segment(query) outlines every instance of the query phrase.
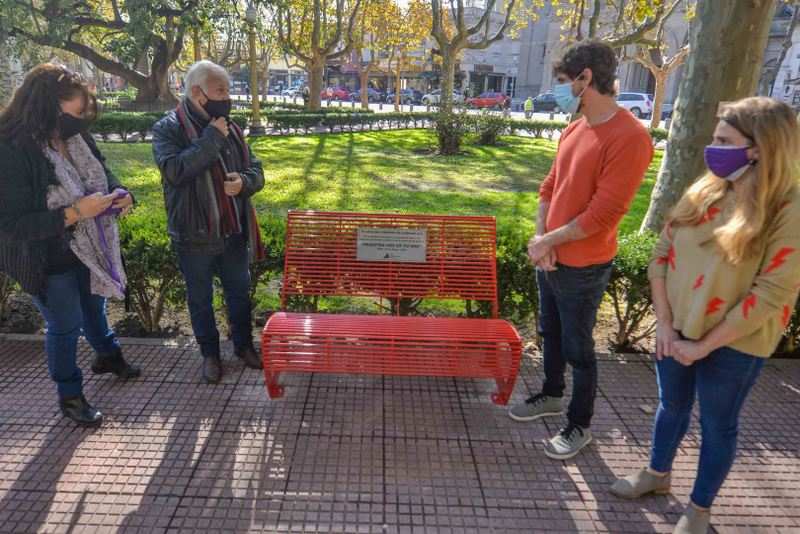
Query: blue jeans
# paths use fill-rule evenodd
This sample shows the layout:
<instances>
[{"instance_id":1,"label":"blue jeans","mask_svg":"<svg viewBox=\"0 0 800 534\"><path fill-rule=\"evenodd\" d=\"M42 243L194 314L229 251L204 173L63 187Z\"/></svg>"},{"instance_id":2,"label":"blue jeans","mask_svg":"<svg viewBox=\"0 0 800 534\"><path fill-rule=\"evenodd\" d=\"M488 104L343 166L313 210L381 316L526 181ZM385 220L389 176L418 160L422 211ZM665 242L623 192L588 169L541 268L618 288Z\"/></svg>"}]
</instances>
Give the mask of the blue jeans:
<instances>
[{"instance_id":1,"label":"blue jeans","mask_svg":"<svg viewBox=\"0 0 800 534\"><path fill-rule=\"evenodd\" d=\"M699 400L702 440L697 475L690 499L697 505L706 508L711 506L735 459L738 430L738 420L744 401L755 382L764 363L764 358L755 357L724 346L687 368L672 358L666 357L656 363L660 401L655 419L650 468L660 472L669 472L678 447L688 428L695 394Z\"/></svg>"},{"instance_id":2,"label":"blue jeans","mask_svg":"<svg viewBox=\"0 0 800 534\"><path fill-rule=\"evenodd\" d=\"M57 385L58 393L61 399L75 397L82 394L82 373L77 364L77 341L82 332L95 351L108 354L116 350L119 346L114 333L108 325L106 314L106 299L90 293L90 274L88 268L80 266L60 274L48 275L45 299L34 296L33 300L45 319L46 325L45 345L50 375Z\"/></svg>"},{"instance_id":3,"label":"blue jeans","mask_svg":"<svg viewBox=\"0 0 800 534\"><path fill-rule=\"evenodd\" d=\"M567 415L570 422L585 428L590 426L597 386L597 366L594 348L593 330L596 322L597 312L612 271L612 263L580 268L571 267L559 264L556 271L548 272L537 269L537 278L539 290L539 332L542 338L545 380L541 393L553 397L562 397L565 389L564 375L567 363L572 367L573 381L573 392Z\"/></svg>"},{"instance_id":4,"label":"blue jeans","mask_svg":"<svg viewBox=\"0 0 800 534\"><path fill-rule=\"evenodd\" d=\"M178 256L179 264L185 280L187 289L187 301L194 333L203 357L219 357L220 353L219 333L216 324L213 306L213 278L216 274L220 279L227 308L233 342L236 350L252 346L252 323L251 304L249 292L250 286L249 260L246 241L240 234L226 238L225 252L218 255L210 255L179 251Z\"/></svg>"}]
</instances>

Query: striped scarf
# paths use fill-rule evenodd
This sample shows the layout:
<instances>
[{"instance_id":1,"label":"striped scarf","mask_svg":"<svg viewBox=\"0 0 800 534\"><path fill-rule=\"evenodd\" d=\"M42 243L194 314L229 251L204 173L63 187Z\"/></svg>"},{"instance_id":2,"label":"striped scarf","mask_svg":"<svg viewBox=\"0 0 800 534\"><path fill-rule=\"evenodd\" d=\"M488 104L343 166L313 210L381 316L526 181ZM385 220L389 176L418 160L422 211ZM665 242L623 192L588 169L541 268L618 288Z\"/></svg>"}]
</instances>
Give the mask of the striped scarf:
<instances>
[{"instance_id":1,"label":"striped scarf","mask_svg":"<svg viewBox=\"0 0 800 534\"><path fill-rule=\"evenodd\" d=\"M266 256L255 211L251 203L247 199L237 202L237 197L232 197L225 194L224 187L227 172L237 172L250 167L250 154L242 130L233 122L229 122L230 139L235 150L236 161L227 166L221 154L217 160L203 175L201 185L206 197L206 202L200 202L201 216L205 218L209 234L216 239L246 232L251 263L263 260ZM184 98L177 106L176 113L181 126L190 140L198 139L203 127L193 116L188 99ZM242 209L245 214L245 228L242 227Z\"/></svg>"}]
</instances>

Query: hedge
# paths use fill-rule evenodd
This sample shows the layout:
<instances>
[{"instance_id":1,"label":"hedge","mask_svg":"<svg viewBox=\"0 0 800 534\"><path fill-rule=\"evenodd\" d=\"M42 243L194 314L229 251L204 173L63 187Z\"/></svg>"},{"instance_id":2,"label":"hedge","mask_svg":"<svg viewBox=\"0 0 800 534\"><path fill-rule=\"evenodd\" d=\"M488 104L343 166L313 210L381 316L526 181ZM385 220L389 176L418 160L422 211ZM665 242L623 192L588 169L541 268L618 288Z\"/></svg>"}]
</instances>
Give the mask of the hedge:
<instances>
[{"instance_id":1,"label":"hedge","mask_svg":"<svg viewBox=\"0 0 800 534\"><path fill-rule=\"evenodd\" d=\"M151 209L138 208L120 221L120 242L125 263L125 268L128 279L128 290L129 300L125 303L131 305L145 331L153 333L160 331L160 322L167 306L176 307L184 306L185 286L179 270L176 255L172 249L166 226L166 213L155 207Z\"/></svg>"},{"instance_id":2,"label":"hedge","mask_svg":"<svg viewBox=\"0 0 800 534\"><path fill-rule=\"evenodd\" d=\"M636 349L637 344L651 335L656 329L651 313L652 301L647 271L657 236L651 233L641 234L634 233L621 236L619 240L619 249L614 261L614 266L606 292L611 303L614 314L616 327L609 339L609 345L618 352L627 352Z\"/></svg>"},{"instance_id":3,"label":"hedge","mask_svg":"<svg viewBox=\"0 0 800 534\"><path fill-rule=\"evenodd\" d=\"M391 128L431 128L441 117L437 112L401 112L375 113L362 110L328 109L316 112L279 111L278 106L271 106L272 110L264 113L263 119L266 125L281 133L308 133L319 127L326 128L329 132L367 130ZM507 133L525 132L534 137L551 139L569 125L563 121L510 119L495 113L484 113L479 115L457 114L452 116L462 118L463 126L477 133L479 144L495 144L499 135ZM138 133L142 142L154 125L164 114L156 112L109 112L100 115L89 130L106 140L114 133L126 142L132 133ZM230 118L244 130L249 122L249 111L236 109ZM651 135L655 143L667 139L667 132L662 129L651 129Z\"/></svg>"},{"instance_id":4,"label":"hedge","mask_svg":"<svg viewBox=\"0 0 800 534\"><path fill-rule=\"evenodd\" d=\"M185 288L166 229L166 217L162 209L138 207L131 215L121 220L120 229L131 306L146 332L160 331L160 323L166 308L185 309ZM651 312L652 303L646 269L655 240L654 234L628 234L620 237L619 246L606 296L614 313L614 326L608 342L613 349L622 352L633 350L655 330ZM538 304L535 270L527 259L527 246L531 229L515 224L502 224L497 229L497 259L498 297L501 316L517 324L536 324ZM260 213L259 222L267 254L265 259L252 266L251 298L258 299L257 294L272 294L283 271L286 222L283 216ZM796 354L800 341L800 301L777 352ZM470 317L490 317L490 303L467 301L463 314ZM10 294L18 288L0 272L0 318ZM314 311L321 304L318 298L305 301L292 301L292 306ZM414 314L419 302L399 302L401 309ZM277 300L273 298L262 312L277 308Z\"/></svg>"},{"instance_id":5,"label":"hedge","mask_svg":"<svg viewBox=\"0 0 800 534\"><path fill-rule=\"evenodd\" d=\"M332 105L326 107L322 107L318 110L312 111L305 106L301 104L277 102L271 102L260 101L260 108L268 112L276 110L323 114L334 113L373 113L372 109L362 109L358 103L357 107ZM245 106L249 109L251 101L247 101L235 101L234 105L238 104L240 109Z\"/></svg>"},{"instance_id":6,"label":"hedge","mask_svg":"<svg viewBox=\"0 0 800 534\"><path fill-rule=\"evenodd\" d=\"M184 286L167 236L165 215L135 212L121 223L121 234L132 305L144 327L152 331L158 330L165 306L184 308ZM638 345L652 334L655 326L650 312L652 303L647 275L647 268L656 237L652 234L628 234L620 237L618 252L606 294L614 314L614 327L610 333L609 346L620 352L636 350ZM535 272L527 257L527 246L531 229L515 224L503 224L497 228L497 257L498 299L501 316L517 324L536 323L538 315L538 296ZM251 297L261 290L268 293L267 286L282 275L286 224L285 217L261 213L258 218L267 252L266 258L252 267ZM799 303L779 350L787 353L796 349L800 340L800 305ZM490 317L490 303L469 301L465 303L464 315L472 317ZM320 302L294 302L305 310L315 310ZM405 303L404 308L413 313L418 303Z\"/></svg>"}]
</instances>

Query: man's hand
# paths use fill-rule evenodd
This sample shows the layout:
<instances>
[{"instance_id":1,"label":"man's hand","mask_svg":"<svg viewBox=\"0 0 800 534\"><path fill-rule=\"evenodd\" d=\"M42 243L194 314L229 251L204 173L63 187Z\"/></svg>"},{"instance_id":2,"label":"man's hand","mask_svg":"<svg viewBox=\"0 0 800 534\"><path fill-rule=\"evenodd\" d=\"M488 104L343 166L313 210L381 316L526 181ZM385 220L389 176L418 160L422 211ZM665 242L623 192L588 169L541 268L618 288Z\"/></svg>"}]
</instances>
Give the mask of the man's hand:
<instances>
[{"instance_id":1,"label":"man's hand","mask_svg":"<svg viewBox=\"0 0 800 534\"><path fill-rule=\"evenodd\" d=\"M538 268L544 271L553 271L557 270L557 254L554 248L551 248L550 253L546 255L536 264Z\"/></svg>"},{"instance_id":2,"label":"man's hand","mask_svg":"<svg viewBox=\"0 0 800 534\"><path fill-rule=\"evenodd\" d=\"M226 119L222 117L214 118L210 123L213 127L217 128L224 137L228 137L229 133L229 129L228 124Z\"/></svg>"},{"instance_id":3,"label":"man's hand","mask_svg":"<svg viewBox=\"0 0 800 534\"><path fill-rule=\"evenodd\" d=\"M541 260L548 256L552 252L552 248L546 239L546 238L540 235L536 235L528 242L528 254L530 262L535 265L538 265Z\"/></svg>"},{"instance_id":4,"label":"man's hand","mask_svg":"<svg viewBox=\"0 0 800 534\"><path fill-rule=\"evenodd\" d=\"M234 196L238 195L241 191L243 187L243 181L240 173L233 173L227 173L226 177L226 181L224 183L224 190L226 195L230 196Z\"/></svg>"},{"instance_id":5,"label":"man's hand","mask_svg":"<svg viewBox=\"0 0 800 534\"><path fill-rule=\"evenodd\" d=\"M672 343L674 353L673 358L683 365L688 366L708 356L709 352L701 342L686 340L679 340Z\"/></svg>"}]
</instances>

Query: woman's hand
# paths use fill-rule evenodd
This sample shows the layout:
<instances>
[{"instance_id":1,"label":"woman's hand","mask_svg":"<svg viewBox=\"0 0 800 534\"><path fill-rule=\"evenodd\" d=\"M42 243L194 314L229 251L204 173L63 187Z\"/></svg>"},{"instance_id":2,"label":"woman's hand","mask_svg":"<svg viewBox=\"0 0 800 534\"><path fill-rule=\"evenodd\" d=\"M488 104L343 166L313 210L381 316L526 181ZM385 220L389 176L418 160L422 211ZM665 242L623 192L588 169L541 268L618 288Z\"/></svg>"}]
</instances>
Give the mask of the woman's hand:
<instances>
[{"instance_id":1,"label":"woman's hand","mask_svg":"<svg viewBox=\"0 0 800 534\"><path fill-rule=\"evenodd\" d=\"M685 366L689 366L697 361L707 357L710 351L705 346L702 342L687 340L680 340L673 343L674 353L672 357Z\"/></svg>"},{"instance_id":2,"label":"woman's hand","mask_svg":"<svg viewBox=\"0 0 800 534\"><path fill-rule=\"evenodd\" d=\"M674 344L680 340L680 336L670 323L663 321L658 321L656 332L656 359L660 360L664 357L675 356L675 351Z\"/></svg>"},{"instance_id":3,"label":"woman's hand","mask_svg":"<svg viewBox=\"0 0 800 534\"><path fill-rule=\"evenodd\" d=\"M120 195L120 193L124 193L124 196L120 196L114 200L112 206L114 209L118 209L122 210L118 216L123 217L128 214L131 210L133 206L133 198L131 194L127 191L123 189L115 189L113 194Z\"/></svg>"},{"instance_id":4,"label":"woman's hand","mask_svg":"<svg viewBox=\"0 0 800 534\"><path fill-rule=\"evenodd\" d=\"M95 217L110 207L116 197L116 193L113 192L106 195L99 193L95 193L81 198L81 199L74 203L74 207L78 213L80 219L86 219Z\"/></svg>"}]
</instances>

